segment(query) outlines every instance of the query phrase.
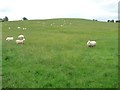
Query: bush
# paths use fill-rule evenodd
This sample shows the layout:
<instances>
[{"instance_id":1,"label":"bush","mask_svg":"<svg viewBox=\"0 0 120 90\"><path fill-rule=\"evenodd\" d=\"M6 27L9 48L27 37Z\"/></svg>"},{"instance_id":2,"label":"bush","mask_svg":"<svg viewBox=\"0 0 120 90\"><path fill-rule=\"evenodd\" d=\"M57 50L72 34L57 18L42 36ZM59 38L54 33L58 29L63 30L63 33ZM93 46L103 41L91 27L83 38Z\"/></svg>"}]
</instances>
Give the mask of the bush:
<instances>
[{"instance_id":1,"label":"bush","mask_svg":"<svg viewBox=\"0 0 120 90\"><path fill-rule=\"evenodd\" d=\"M25 17L23 17L23 20L29 20Z\"/></svg>"}]
</instances>

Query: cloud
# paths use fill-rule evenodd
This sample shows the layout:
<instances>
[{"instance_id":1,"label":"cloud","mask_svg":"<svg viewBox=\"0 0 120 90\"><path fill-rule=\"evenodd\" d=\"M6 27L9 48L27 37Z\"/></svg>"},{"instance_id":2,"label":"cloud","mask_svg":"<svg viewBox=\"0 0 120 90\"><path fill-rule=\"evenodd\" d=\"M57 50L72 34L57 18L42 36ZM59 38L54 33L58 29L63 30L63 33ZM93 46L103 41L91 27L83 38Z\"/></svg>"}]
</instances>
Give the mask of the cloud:
<instances>
[{"instance_id":1,"label":"cloud","mask_svg":"<svg viewBox=\"0 0 120 90\"><path fill-rule=\"evenodd\" d=\"M0 6L0 12L2 13L0 16L0 18L2 14L8 16L11 20L14 19L20 19L25 16L26 17L29 19L37 19L60 18L65 18L69 17L74 18L86 18L91 19L96 18L101 20L105 20L109 18L117 18L117 11L118 5L117 7L118 1L119 0L2 0L2 3L4 3L4 5Z\"/></svg>"},{"instance_id":2,"label":"cloud","mask_svg":"<svg viewBox=\"0 0 120 90\"><path fill-rule=\"evenodd\" d=\"M0 8L0 12L3 13L7 12L11 12L14 11L10 8Z\"/></svg>"}]
</instances>

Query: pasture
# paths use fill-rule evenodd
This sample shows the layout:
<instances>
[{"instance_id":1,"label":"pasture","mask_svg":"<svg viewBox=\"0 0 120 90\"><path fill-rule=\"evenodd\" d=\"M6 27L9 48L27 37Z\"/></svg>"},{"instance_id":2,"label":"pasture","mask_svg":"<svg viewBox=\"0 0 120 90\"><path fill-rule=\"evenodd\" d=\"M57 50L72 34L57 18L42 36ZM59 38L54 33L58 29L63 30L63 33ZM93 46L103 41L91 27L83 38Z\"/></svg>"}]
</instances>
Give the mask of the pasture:
<instances>
[{"instance_id":1,"label":"pasture","mask_svg":"<svg viewBox=\"0 0 120 90\"><path fill-rule=\"evenodd\" d=\"M0 89L2 89L2 23L0 21Z\"/></svg>"},{"instance_id":2,"label":"pasture","mask_svg":"<svg viewBox=\"0 0 120 90\"><path fill-rule=\"evenodd\" d=\"M114 88L118 87L118 35L117 24L115 23L100 22L96 21L80 19L66 19L61 19L38 20L16 21L2 22L3 29L2 27L2 67L3 79L2 84L4 88L61 88ZM14 42L20 34L25 35L25 43L22 45L18 45ZM96 47L90 48L86 46L87 40L95 40L97 43ZM15 40L11 41L7 41L5 40L7 36L13 36ZM21 29L26 27L26 30ZM16 27L21 27L19 29Z\"/></svg>"}]
</instances>

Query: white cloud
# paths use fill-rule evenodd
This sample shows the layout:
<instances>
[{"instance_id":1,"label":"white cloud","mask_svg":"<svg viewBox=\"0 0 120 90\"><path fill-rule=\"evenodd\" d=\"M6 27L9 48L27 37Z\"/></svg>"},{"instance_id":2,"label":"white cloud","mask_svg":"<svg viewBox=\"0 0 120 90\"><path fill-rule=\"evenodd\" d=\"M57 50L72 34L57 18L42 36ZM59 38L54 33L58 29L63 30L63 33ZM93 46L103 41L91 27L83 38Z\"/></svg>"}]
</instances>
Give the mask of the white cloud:
<instances>
[{"instance_id":1,"label":"white cloud","mask_svg":"<svg viewBox=\"0 0 120 90\"><path fill-rule=\"evenodd\" d=\"M117 11L118 5L117 7L118 0L2 0L2 4L3 3L0 7L0 17L8 16L10 20L21 19L25 16L26 17L29 19L40 19L57 18L68 18L84 18L91 19L95 18L101 20L106 20L111 18L113 19L117 19Z\"/></svg>"}]
</instances>

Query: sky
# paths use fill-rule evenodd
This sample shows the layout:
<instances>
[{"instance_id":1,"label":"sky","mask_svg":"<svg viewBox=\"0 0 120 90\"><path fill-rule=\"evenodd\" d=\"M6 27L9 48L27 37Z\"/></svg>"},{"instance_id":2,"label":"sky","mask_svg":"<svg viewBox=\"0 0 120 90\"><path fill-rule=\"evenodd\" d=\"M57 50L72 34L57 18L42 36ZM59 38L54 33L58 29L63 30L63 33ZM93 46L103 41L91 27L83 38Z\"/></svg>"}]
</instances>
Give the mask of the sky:
<instances>
[{"instance_id":1,"label":"sky","mask_svg":"<svg viewBox=\"0 0 120 90\"><path fill-rule=\"evenodd\" d=\"M13 20L20 20L24 17L25 17L30 20L31 19L44 19L61 18L75 18L92 19L96 19L102 21L113 20L111 19L117 20L118 18L118 4L119 0L0 0L1 5L0 6L0 18L4 18L6 16L8 17L10 21Z\"/></svg>"}]
</instances>

